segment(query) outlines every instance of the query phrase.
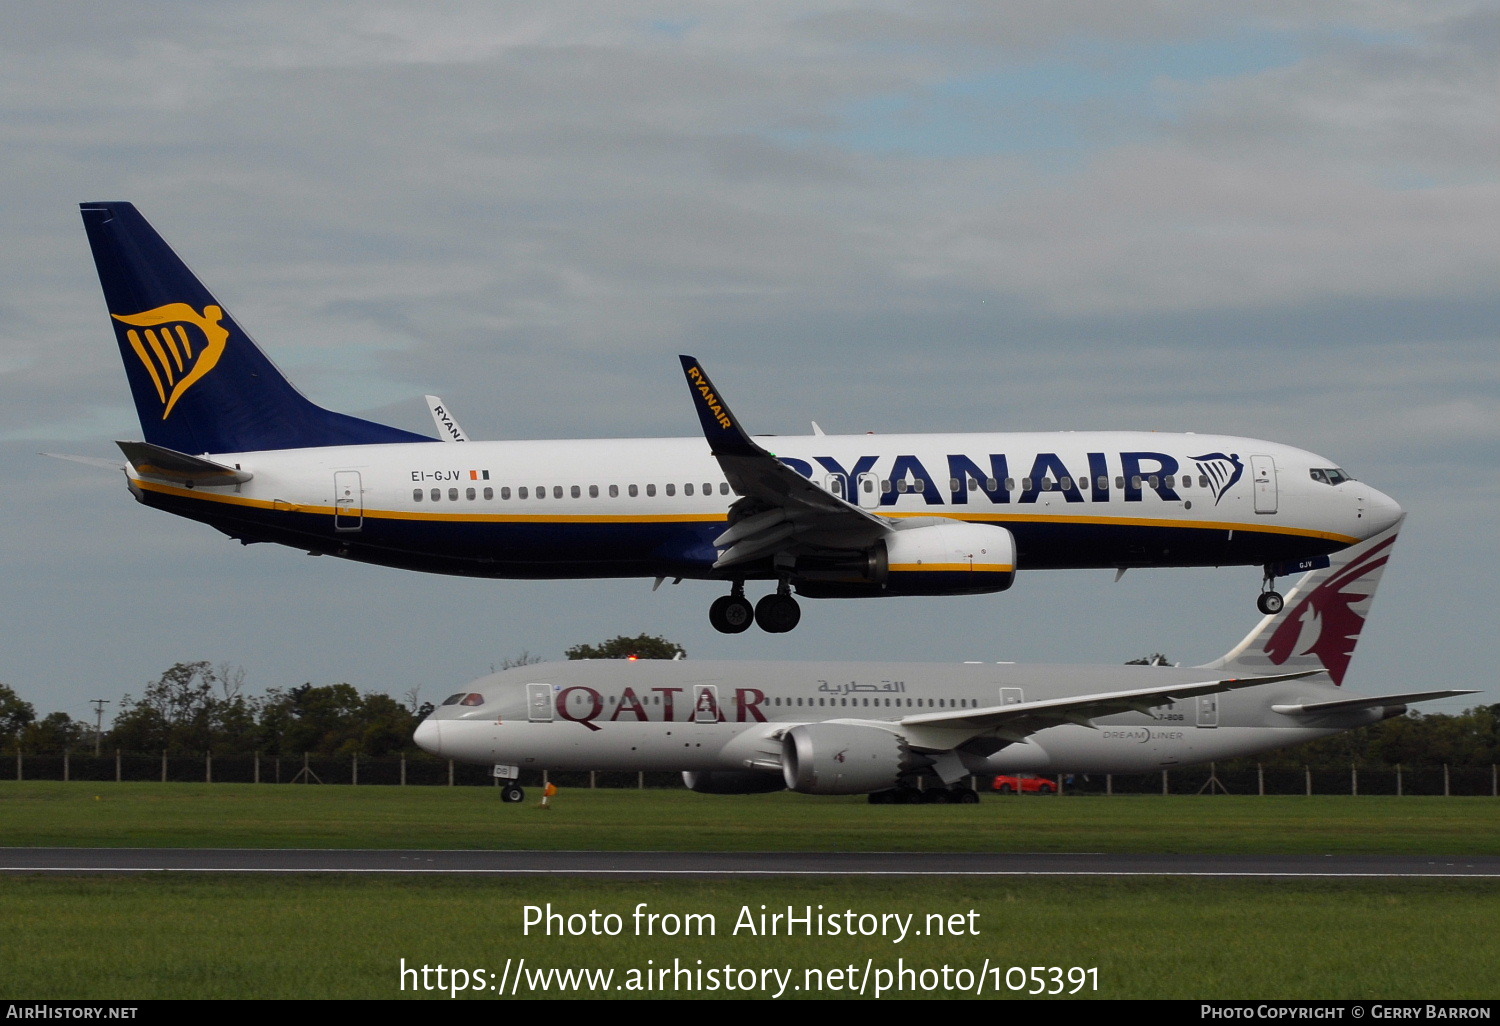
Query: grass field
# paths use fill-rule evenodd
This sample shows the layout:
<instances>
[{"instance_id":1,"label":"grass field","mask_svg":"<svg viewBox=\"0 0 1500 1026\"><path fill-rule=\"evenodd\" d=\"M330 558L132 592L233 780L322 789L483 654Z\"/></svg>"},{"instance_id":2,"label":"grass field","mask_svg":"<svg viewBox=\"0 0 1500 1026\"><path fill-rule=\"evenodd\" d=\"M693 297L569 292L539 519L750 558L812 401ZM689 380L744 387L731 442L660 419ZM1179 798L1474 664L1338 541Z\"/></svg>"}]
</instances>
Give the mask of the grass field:
<instances>
[{"instance_id":1,"label":"grass field","mask_svg":"<svg viewBox=\"0 0 1500 1026\"><path fill-rule=\"evenodd\" d=\"M567 790L549 811L501 803L493 789L110 783L0 782L0 843L10 846L339 847L577 850L1022 851L1500 854L1500 801L1486 798L1239 796L994 797L977 806L870 806L861 799L820 799L786 793L754 796L706 796L683 791Z\"/></svg>"},{"instance_id":2,"label":"grass field","mask_svg":"<svg viewBox=\"0 0 1500 1026\"><path fill-rule=\"evenodd\" d=\"M450 998L433 969L464 969L463 983L496 984L486 973L571 969L613 970L606 992L523 984L518 996L746 997L724 987L756 981L751 996L773 996L789 972L783 997L849 997L848 987L905 981L904 997L964 997L983 978L987 995L1007 996L1005 969L1026 990L1029 966L1093 969L1079 998L1487 998L1496 994L1492 968L1500 962L1500 885L1485 881L1303 881L1024 879L770 879L652 883L478 878L254 877L165 873L146 876L0 876L0 995L12 998ZM658 791L564 791L554 812L501 804L490 789L26 783L0 782L0 842L6 845L795 850L1486 853L1500 851L1500 804L1488 799L1228 797L1009 798L979 805L895 807L785 795L727 798ZM762 906L871 914L958 916L965 929L957 936L763 936L733 929L745 909L758 914ZM523 930L526 907L548 905L559 914L620 915L619 935L547 936ZM714 917L713 935L641 936L630 914L643 901L651 912Z\"/></svg>"}]
</instances>

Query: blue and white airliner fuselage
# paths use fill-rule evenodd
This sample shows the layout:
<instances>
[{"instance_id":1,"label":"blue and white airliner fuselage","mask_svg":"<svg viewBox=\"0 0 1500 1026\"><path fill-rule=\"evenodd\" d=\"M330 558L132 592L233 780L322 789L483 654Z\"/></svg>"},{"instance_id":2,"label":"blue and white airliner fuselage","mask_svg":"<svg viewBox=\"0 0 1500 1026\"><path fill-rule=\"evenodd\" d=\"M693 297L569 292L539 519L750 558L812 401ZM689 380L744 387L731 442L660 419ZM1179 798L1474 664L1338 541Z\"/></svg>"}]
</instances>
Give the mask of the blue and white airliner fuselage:
<instances>
[{"instance_id":1,"label":"blue and white airliner fuselage","mask_svg":"<svg viewBox=\"0 0 1500 1026\"><path fill-rule=\"evenodd\" d=\"M728 528L728 507L738 498L700 438L472 442L460 445L398 443L210 455L252 475L244 483L186 484L131 471L131 487L143 503L211 524L246 541L275 541L400 568L474 576L526 578L653 577L776 579L775 563L715 568L721 553L712 542ZM1028 569L1269 564L1329 553L1388 527L1400 513L1394 501L1310 452L1268 442L1211 435L1099 432L1095 433L810 436L774 438L777 457L822 489L899 524L936 518L1004 527L1015 537L1015 565Z\"/></svg>"},{"instance_id":2,"label":"blue and white airliner fuselage","mask_svg":"<svg viewBox=\"0 0 1500 1026\"><path fill-rule=\"evenodd\" d=\"M1018 569L1255 565L1264 567L1263 611L1278 607L1271 582L1389 527L1401 514L1396 502L1313 453L1265 441L1211 435L1113 432L752 437L743 429L696 360L679 358L703 435L693 438L470 442L438 399L428 401L444 441L324 409L301 396L138 212L129 203L85 203L81 210L145 440L120 442L131 490L142 503L206 523L244 542L273 542L375 564L467 576L524 578L689 577L729 582L732 591L713 603L709 618L722 631L744 630L752 621L771 632L791 630L801 614L792 594L824 598L988 593L1008 589ZM746 581L776 581L776 590L752 606L742 593Z\"/></svg>"}]
</instances>

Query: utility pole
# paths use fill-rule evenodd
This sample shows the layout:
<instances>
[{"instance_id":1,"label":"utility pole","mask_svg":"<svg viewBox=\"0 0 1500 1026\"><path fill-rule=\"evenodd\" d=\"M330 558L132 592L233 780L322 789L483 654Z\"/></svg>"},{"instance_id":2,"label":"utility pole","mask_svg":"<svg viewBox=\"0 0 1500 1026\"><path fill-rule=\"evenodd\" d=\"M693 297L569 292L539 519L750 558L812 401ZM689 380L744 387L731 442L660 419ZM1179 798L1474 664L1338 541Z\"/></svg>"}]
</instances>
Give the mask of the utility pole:
<instances>
[{"instance_id":1,"label":"utility pole","mask_svg":"<svg viewBox=\"0 0 1500 1026\"><path fill-rule=\"evenodd\" d=\"M103 705L110 704L110 700L99 699L95 699L90 702L96 706L96 730L95 737L94 754L97 759L101 754L102 730L102 713Z\"/></svg>"}]
</instances>

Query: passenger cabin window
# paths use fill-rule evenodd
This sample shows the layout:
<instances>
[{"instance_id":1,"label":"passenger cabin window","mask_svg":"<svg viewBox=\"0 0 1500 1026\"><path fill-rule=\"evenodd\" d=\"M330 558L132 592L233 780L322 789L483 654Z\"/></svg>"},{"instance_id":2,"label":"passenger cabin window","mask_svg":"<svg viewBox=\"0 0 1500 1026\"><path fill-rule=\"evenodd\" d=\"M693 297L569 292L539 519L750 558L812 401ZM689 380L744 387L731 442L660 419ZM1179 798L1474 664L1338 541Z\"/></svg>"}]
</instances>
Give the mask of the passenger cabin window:
<instances>
[{"instance_id":1,"label":"passenger cabin window","mask_svg":"<svg viewBox=\"0 0 1500 1026\"><path fill-rule=\"evenodd\" d=\"M422 502L424 495L423 491L421 488L413 489L413 500L416 502Z\"/></svg>"},{"instance_id":2,"label":"passenger cabin window","mask_svg":"<svg viewBox=\"0 0 1500 1026\"><path fill-rule=\"evenodd\" d=\"M628 486L628 493L630 497L637 497L639 493L638 487L635 483Z\"/></svg>"},{"instance_id":3,"label":"passenger cabin window","mask_svg":"<svg viewBox=\"0 0 1500 1026\"><path fill-rule=\"evenodd\" d=\"M441 490L437 488L433 488L430 492L430 497L433 502L440 501L441 497Z\"/></svg>"},{"instance_id":4,"label":"passenger cabin window","mask_svg":"<svg viewBox=\"0 0 1500 1026\"><path fill-rule=\"evenodd\" d=\"M486 486L483 490L483 498L488 501L494 499L494 488Z\"/></svg>"},{"instance_id":5,"label":"passenger cabin window","mask_svg":"<svg viewBox=\"0 0 1500 1026\"><path fill-rule=\"evenodd\" d=\"M646 495L653 498L656 494L656 486L653 482L646 485Z\"/></svg>"},{"instance_id":6,"label":"passenger cabin window","mask_svg":"<svg viewBox=\"0 0 1500 1026\"><path fill-rule=\"evenodd\" d=\"M619 494L619 486L613 484L609 486L608 491L609 497L613 498L617 498Z\"/></svg>"}]
</instances>

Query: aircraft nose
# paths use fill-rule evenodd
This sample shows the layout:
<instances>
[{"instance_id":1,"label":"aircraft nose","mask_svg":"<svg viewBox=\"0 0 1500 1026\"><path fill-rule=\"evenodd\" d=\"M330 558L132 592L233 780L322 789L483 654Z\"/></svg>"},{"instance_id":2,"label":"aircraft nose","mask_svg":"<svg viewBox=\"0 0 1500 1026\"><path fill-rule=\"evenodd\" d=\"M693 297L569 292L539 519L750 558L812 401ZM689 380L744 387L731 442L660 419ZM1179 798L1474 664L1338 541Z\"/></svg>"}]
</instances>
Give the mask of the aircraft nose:
<instances>
[{"instance_id":1,"label":"aircraft nose","mask_svg":"<svg viewBox=\"0 0 1500 1026\"><path fill-rule=\"evenodd\" d=\"M1367 537L1383 532L1398 523L1404 514L1399 504L1392 498L1379 490L1370 488L1361 503L1363 512L1361 522L1367 532Z\"/></svg>"},{"instance_id":2,"label":"aircraft nose","mask_svg":"<svg viewBox=\"0 0 1500 1026\"><path fill-rule=\"evenodd\" d=\"M414 733L414 740L419 747L434 755L441 755L441 727L438 721L428 718L418 725Z\"/></svg>"}]
</instances>

